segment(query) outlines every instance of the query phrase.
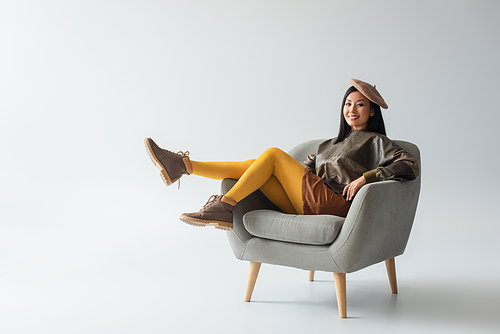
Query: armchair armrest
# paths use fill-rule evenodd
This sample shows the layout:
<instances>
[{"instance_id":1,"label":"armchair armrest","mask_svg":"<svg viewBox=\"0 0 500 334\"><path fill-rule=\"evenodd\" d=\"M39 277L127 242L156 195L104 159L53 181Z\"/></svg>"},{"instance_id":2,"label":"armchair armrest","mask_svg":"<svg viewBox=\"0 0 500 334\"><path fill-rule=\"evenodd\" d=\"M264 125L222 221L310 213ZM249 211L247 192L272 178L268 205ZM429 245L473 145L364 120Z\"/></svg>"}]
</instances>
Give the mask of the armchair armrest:
<instances>
[{"instance_id":1,"label":"armchair armrest","mask_svg":"<svg viewBox=\"0 0 500 334\"><path fill-rule=\"evenodd\" d=\"M416 211L420 187L420 178L412 181L385 181L368 184L361 188L354 200L339 235L330 248L333 260L342 271L347 273L356 271L368 266L402 254L406 247Z\"/></svg>"}]
</instances>

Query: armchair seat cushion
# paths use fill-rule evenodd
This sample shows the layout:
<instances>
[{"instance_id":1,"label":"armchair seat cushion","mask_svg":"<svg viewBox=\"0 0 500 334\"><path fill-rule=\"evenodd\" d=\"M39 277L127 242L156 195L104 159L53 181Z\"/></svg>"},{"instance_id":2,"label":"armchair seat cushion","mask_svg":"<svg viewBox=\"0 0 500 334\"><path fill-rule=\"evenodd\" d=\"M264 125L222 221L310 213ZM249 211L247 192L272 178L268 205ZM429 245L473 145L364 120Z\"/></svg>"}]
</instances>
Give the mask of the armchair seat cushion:
<instances>
[{"instance_id":1,"label":"armchair seat cushion","mask_svg":"<svg viewBox=\"0 0 500 334\"><path fill-rule=\"evenodd\" d=\"M246 213L243 217L243 223L249 233L257 237L274 240L296 243L314 245L327 245L333 243L340 231L345 219L341 217L330 215L292 215L270 210L257 210Z\"/></svg>"}]
</instances>

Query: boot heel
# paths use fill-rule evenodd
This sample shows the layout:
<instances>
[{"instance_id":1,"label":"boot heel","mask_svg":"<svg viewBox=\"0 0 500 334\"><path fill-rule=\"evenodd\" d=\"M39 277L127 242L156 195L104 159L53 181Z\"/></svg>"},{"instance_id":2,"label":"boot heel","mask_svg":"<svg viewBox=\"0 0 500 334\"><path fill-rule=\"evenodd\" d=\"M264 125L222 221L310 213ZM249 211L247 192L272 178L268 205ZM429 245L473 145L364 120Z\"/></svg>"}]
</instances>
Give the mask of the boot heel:
<instances>
[{"instance_id":1,"label":"boot heel","mask_svg":"<svg viewBox=\"0 0 500 334\"><path fill-rule=\"evenodd\" d=\"M161 176L166 185L169 186L173 184L173 183L168 174L164 169L162 169L160 175L161 173Z\"/></svg>"}]
</instances>

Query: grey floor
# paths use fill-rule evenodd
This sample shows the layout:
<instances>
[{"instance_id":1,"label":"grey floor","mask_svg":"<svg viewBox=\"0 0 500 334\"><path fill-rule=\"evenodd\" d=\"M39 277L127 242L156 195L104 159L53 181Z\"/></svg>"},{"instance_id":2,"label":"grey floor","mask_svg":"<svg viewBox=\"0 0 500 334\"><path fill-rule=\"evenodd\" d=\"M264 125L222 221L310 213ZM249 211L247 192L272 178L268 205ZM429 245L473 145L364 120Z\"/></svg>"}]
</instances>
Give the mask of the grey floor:
<instances>
[{"instance_id":1,"label":"grey floor","mask_svg":"<svg viewBox=\"0 0 500 334\"><path fill-rule=\"evenodd\" d=\"M134 196L113 194L122 207L111 206L104 199L111 195L105 191L88 201L89 212L80 212L65 223L47 218L39 226L32 223L38 212L20 214L16 224L3 223L0 234L0 324L2 333L253 333L302 333L306 332L379 333L497 333L500 328L498 272L485 273L486 261L466 255L470 250L465 247L463 252L450 243L445 249L438 249L431 233L423 227L425 214L419 213L406 253L396 260L400 294L391 295L384 264L379 264L347 276L348 319L339 319L332 273L317 272L315 282L307 282L307 271L263 264L251 303L243 302L248 264L234 258L224 232L185 225L176 219L180 208L165 206L165 197L176 196L175 205L190 206L185 199L204 195L195 195L188 182L181 191L151 187L133 189ZM448 256L452 247L457 256Z\"/></svg>"}]
</instances>

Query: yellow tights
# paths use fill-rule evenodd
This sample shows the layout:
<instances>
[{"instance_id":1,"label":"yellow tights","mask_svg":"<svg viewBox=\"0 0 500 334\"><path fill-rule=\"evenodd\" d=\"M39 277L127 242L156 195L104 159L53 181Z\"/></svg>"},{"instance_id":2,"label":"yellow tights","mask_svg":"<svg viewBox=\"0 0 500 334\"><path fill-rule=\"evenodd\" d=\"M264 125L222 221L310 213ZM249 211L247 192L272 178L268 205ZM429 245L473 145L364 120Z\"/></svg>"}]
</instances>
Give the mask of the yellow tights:
<instances>
[{"instance_id":1,"label":"yellow tights","mask_svg":"<svg viewBox=\"0 0 500 334\"><path fill-rule=\"evenodd\" d=\"M304 167L292 157L280 149L274 148L270 148L264 152L256 159L249 160L238 162L207 162L191 161L193 174L204 177L220 180L227 178L237 179L239 181L235 185L225 196L230 198L238 202L258 189L259 189L276 205L286 213L297 214L303 214L302 199L302 178Z\"/></svg>"}]
</instances>

